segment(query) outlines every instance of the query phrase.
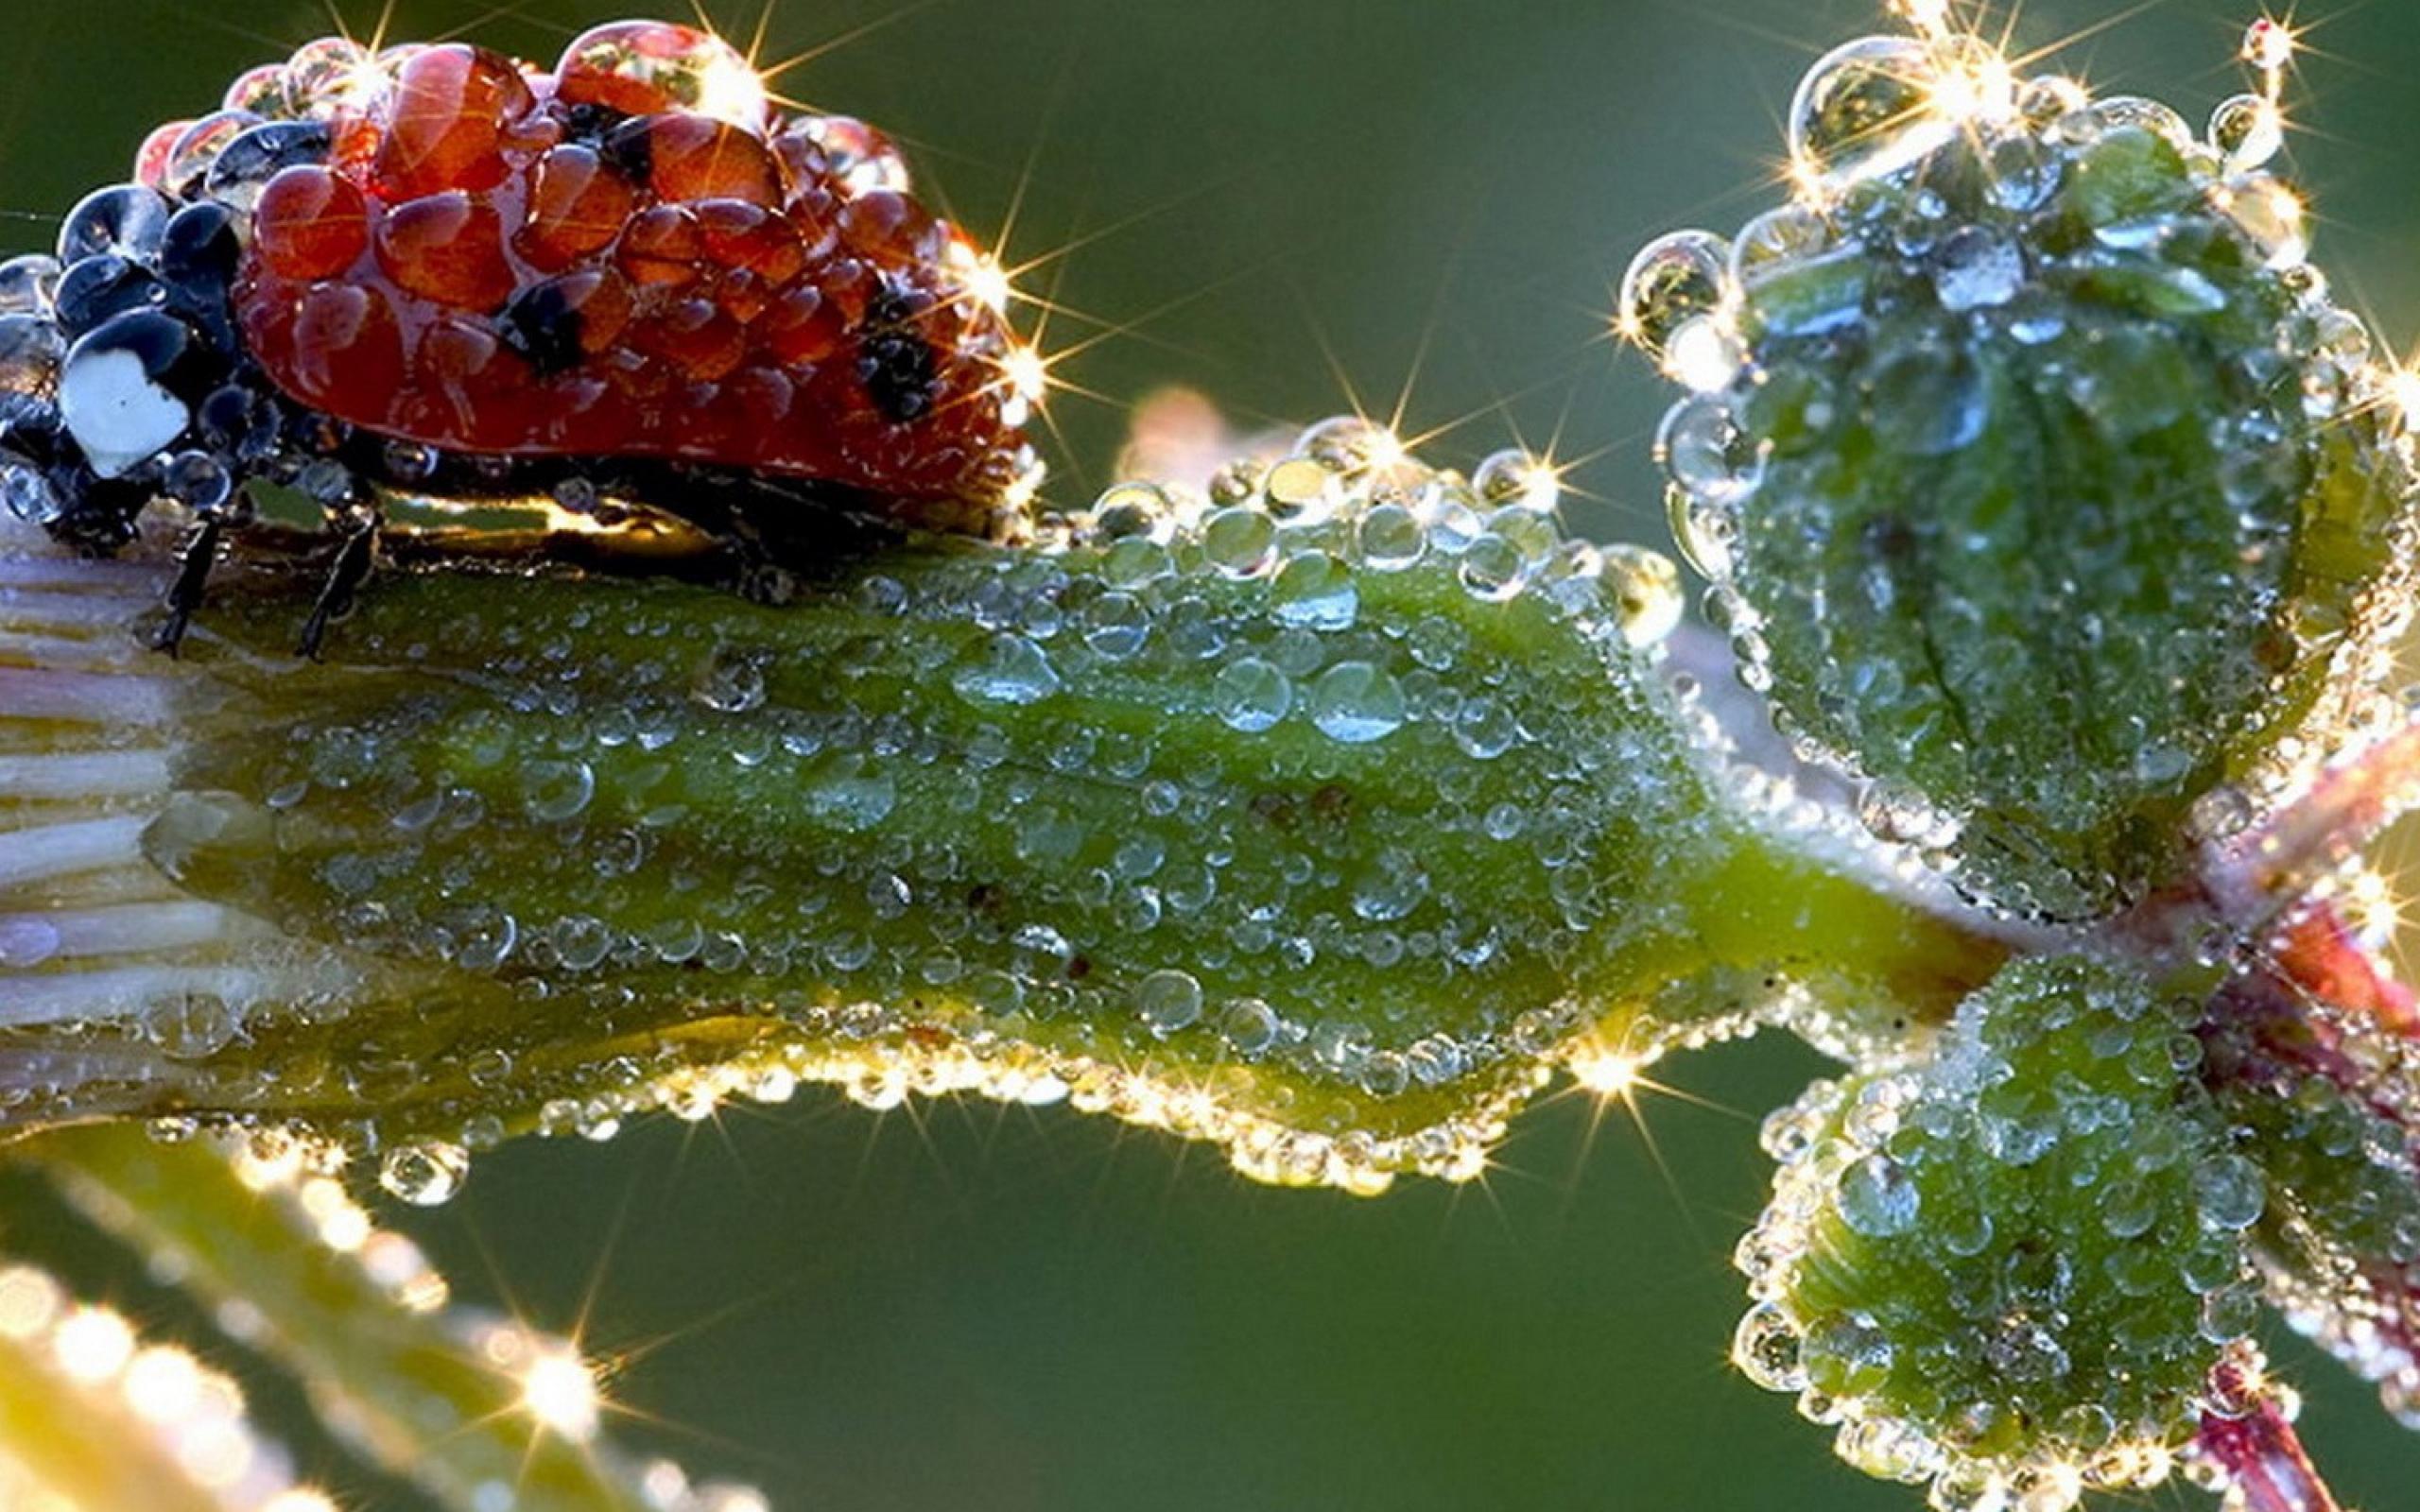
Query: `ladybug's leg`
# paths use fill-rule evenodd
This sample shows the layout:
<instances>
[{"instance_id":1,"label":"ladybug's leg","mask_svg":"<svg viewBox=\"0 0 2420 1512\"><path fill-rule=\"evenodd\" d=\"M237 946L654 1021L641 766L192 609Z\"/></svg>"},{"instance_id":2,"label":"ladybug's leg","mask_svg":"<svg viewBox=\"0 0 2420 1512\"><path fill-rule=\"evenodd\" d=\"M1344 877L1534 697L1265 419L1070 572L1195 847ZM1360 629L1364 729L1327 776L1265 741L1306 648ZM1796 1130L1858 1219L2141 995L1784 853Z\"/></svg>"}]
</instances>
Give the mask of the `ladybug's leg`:
<instances>
[{"instance_id":1,"label":"ladybug's leg","mask_svg":"<svg viewBox=\"0 0 2420 1512\"><path fill-rule=\"evenodd\" d=\"M179 558L179 571L165 596L166 615L152 638L153 649L176 655L192 618L201 603L209 577L216 564L225 522L218 512L206 513L186 539Z\"/></svg>"},{"instance_id":2,"label":"ladybug's leg","mask_svg":"<svg viewBox=\"0 0 2420 1512\"><path fill-rule=\"evenodd\" d=\"M296 654L305 659L316 659L332 621L351 609L359 587L371 572L380 527L379 518L373 515L355 525L341 543L334 564L302 631Z\"/></svg>"}]
</instances>

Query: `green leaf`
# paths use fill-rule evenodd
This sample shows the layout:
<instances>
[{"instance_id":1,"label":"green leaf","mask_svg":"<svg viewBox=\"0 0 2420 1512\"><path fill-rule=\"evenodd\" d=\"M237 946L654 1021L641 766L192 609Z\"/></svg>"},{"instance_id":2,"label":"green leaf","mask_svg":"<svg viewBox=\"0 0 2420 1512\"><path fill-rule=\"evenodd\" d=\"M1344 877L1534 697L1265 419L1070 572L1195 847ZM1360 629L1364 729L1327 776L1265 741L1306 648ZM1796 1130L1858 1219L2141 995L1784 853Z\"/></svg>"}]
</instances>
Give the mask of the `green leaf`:
<instances>
[{"instance_id":1,"label":"green leaf","mask_svg":"<svg viewBox=\"0 0 2420 1512\"><path fill-rule=\"evenodd\" d=\"M1726 388L1681 401L1665 434L1668 465L1692 502L1675 517L1706 541L1754 682L1789 725L1880 786L1868 809L1887 835L1954 853L1962 885L2005 907L2066 920L2104 917L2179 879L2191 862L2199 801L2224 785L2246 791L2200 813L2205 830L2255 806L2340 742L2395 633L2411 586L2412 461L2367 331L2301 259L2301 213L2288 190L2257 173L2223 178L2206 152L2187 153L2143 110L2109 105L2040 130L2023 119L1950 133L1907 174L1840 186L1838 205L1793 205L1750 224L1719 304L1745 358Z\"/></svg>"},{"instance_id":2,"label":"green leaf","mask_svg":"<svg viewBox=\"0 0 2420 1512\"><path fill-rule=\"evenodd\" d=\"M1798 1393L1806 1417L1838 1426L1841 1454L1877 1476L1938 1481L1942 1505L1988 1505L1991 1486L2025 1506L2065 1507L2083 1486L2154 1485L2194 1431L2196 1400L2223 1348L2249 1332L2259 1296L2245 1261L2243 1232L2261 1216L2267 1192L2258 1167L2231 1149L2215 1108L2191 1076L2200 993L2165 994L2135 965L2073 954L2015 962L1964 1007L1933 1057L1918 1068L1824 1084L1767 1123L1767 1144L1782 1161L1772 1205L1737 1253L1758 1302L1740 1327L1734 1358L1760 1384Z\"/></svg>"}]
</instances>

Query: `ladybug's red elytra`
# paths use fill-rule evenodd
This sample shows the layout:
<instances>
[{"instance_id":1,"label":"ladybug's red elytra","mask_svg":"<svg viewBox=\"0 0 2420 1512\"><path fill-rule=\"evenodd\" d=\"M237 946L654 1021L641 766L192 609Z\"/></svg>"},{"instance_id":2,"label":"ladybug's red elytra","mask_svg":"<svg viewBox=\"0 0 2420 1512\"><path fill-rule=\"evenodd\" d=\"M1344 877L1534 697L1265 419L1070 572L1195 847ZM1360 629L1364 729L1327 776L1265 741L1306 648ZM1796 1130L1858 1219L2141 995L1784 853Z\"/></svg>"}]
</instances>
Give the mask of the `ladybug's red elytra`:
<instances>
[{"instance_id":1,"label":"ladybug's red elytra","mask_svg":"<svg viewBox=\"0 0 2420 1512\"><path fill-rule=\"evenodd\" d=\"M0 264L0 493L88 551L122 545L151 498L176 497L201 521L205 559L266 484L357 521L390 490L464 496L551 493L578 511L602 495L638 491L713 534L797 504L993 536L1011 532L1039 472L1024 434L1041 366L1009 326L1006 275L964 232L916 199L898 151L856 119L779 112L749 61L718 37L686 26L640 20L597 26L575 40L549 72L465 43L371 50L333 38L237 79L216 112L155 130L138 153L134 181L95 192L69 215L57 254ZM199 593L204 558L180 593Z\"/></svg>"}]
</instances>

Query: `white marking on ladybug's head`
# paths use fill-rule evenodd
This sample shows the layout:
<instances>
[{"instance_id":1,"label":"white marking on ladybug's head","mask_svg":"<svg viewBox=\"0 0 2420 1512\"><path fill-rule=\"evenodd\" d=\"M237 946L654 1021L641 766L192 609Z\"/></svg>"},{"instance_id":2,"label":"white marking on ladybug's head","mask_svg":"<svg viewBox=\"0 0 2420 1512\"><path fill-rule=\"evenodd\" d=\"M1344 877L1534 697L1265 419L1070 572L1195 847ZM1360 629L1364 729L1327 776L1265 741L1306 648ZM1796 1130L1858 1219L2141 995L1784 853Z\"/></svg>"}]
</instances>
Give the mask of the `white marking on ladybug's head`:
<instances>
[{"instance_id":1,"label":"white marking on ladybug's head","mask_svg":"<svg viewBox=\"0 0 2420 1512\"><path fill-rule=\"evenodd\" d=\"M72 353L60 381L60 406L67 427L99 477L116 478L175 442L192 421L186 404L151 379L141 357L130 351L112 350Z\"/></svg>"}]
</instances>

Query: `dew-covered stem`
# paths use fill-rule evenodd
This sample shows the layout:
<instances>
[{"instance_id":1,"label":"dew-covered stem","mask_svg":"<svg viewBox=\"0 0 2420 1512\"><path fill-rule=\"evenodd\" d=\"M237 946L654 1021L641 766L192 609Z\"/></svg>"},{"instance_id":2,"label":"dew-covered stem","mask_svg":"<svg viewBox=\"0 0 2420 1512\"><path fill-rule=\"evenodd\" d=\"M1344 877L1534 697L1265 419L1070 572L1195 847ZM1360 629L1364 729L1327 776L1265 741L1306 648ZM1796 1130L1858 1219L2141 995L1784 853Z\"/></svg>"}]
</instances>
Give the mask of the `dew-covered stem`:
<instances>
[{"instance_id":1,"label":"dew-covered stem","mask_svg":"<svg viewBox=\"0 0 2420 1512\"><path fill-rule=\"evenodd\" d=\"M593 1366L567 1342L514 1319L478 1314L453 1303L446 1283L406 1237L375 1227L332 1177L309 1170L302 1144L272 1141L233 1157L209 1141L164 1144L131 1125L58 1130L13 1146L11 1153L48 1174L78 1211L139 1252L219 1317L243 1319L238 1340L293 1374L321 1418L356 1452L457 1512L506 1503L526 1512L657 1512L665 1504L643 1489L640 1465L600 1436L605 1405ZM716 1512L726 1503L708 1498L679 1503L680 1512Z\"/></svg>"},{"instance_id":2,"label":"dew-covered stem","mask_svg":"<svg viewBox=\"0 0 2420 1512\"><path fill-rule=\"evenodd\" d=\"M867 1102L957 1089L1079 1105L1220 1141L1254 1175L1373 1186L1401 1169L1463 1176L1566 1046L1582 1035L1643 1053L1778 1005L1821 1001L1839 1039L1888 1040L1945 1012L2002 957L2002 945L1876 887L1835 835L1825 860L1737 807L1624 615L1644 589L1584 572L1524 592L1522 552L1553 554L1551 525L1525 507L1454 556L1409 508L1366 501L1288 532L1257 507L1052 554L931 544L838 563L776 607L690 585L590 576L391 573L310 664L287 656L301 587L272 574L221 592L171 671L144 661L64 685L13 732L28 758L82 778L97 757L141 742L164 780L55 816L107 827L95 852L18 885L49 948L16 972L19 1122L100 1112L290 1120L382 1146L480 1144L530 1126L596 1128L648 1106L701 1112L725 1096L835 1080ZM77 1047L149 1057L120 1077L49 1070L74 1022Z\"/></svg>"}]
</instances>

